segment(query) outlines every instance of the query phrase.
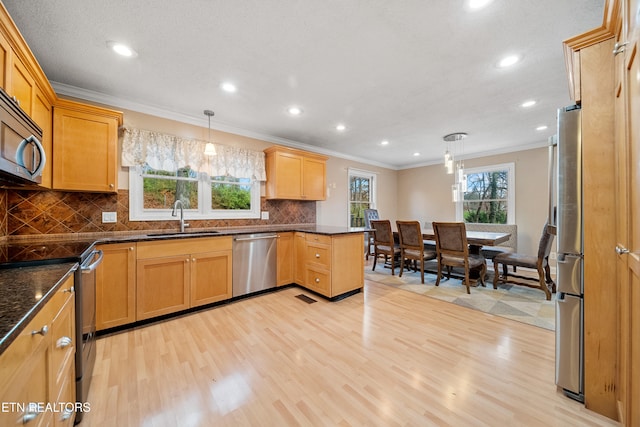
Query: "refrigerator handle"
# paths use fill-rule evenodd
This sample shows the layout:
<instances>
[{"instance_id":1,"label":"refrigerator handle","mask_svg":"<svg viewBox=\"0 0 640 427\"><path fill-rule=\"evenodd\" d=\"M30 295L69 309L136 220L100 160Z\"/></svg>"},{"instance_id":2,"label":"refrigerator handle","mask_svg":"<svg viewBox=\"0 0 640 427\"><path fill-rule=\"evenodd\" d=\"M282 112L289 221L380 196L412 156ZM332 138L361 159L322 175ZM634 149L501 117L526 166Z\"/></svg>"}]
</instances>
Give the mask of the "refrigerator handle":
<instances>
[{"instance_id":1,"label":"refrigerator handle","mask_svg":"<svg viewBox=\"0 0 640 427\"><path fill-rule=\"evenodd\" d=\"M549 198L548 203L548 224L556 227L556 220L555 197L555 180L556 176L555 169L555 151L558 143L556 134L548 138L549 143L548 178L548 184L549 188L548 195Z\"/></svg>"}]
</instances>

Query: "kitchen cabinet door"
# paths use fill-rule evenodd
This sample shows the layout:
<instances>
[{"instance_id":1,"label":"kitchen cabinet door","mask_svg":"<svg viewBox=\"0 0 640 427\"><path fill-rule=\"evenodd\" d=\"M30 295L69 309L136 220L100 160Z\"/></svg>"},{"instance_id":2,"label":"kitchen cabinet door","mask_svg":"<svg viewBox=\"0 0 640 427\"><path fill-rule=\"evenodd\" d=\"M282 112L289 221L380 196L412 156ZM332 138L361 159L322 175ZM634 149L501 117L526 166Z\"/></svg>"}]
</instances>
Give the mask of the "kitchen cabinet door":
<instances>
[{"instance_id":1,"label":"kitchen cabinet door","mask_svg":"<svg viewBox=\"0 0 640 427\"><path fill-rule=\"evenodd\" d=\"M306 238L305 233L297 232L294 235L294 282L304 287L306 283Z\"/></svg>"},{"instance_id":2,"label":"kitchen cabinet door","mask_svg":"<svg viewBox=\"0 0 640 427\"><path fill-rule=\"evenodd\" d=\"M279 146L274 146L265 150L266 157L265 162L267 178L266 187L266 199L315 200L325 200L326 164L327 157L317 154Z\"/></svg>"},{"instance_id":3,"label":"kitchen cabinet door","mask_svg":"<svg viewBox=\"0 0 640 427\"><path fill-rule=\"evenodd\" d=\"M314 158L304 158L303 165L303 187L302 198L306 200L325 200L326 174L325 168L327 163L323 160L319 160Z\"/></svg>"},{"instance_id":4,"label":"kitchen cabinet door","mask_svg":"<svg viewBox=\"0 0 640 427\"><path fill-rule=\"evenodd\" d=\"M232 250L226 250L195 254L191 255L191 286L190 303L191 307L199 306L224 300L231 298L232 294Z\"/></svg>"},{"instance_id":5,"label":"kitchen cabinet door","mask_svg":"<svg viewBox=\"0 0 640 427\"><path fill-rule=\"evenodd\" d=\"M279 233L277 241L277 286L281 286L290 284L294 282L294 233L290 232L286 232L284 233Z\"/></svg>"},{"instance_id":6,"label":"kitchen cabinet door","mask_svg":"<svg viewBox=\"0 0 640 427\"><path fill-rule=\"evenodd\" d=\"M111 244L98 246L98 249L103 251L104 257L102 262L96 270L96 330L102 330L135 322L136 318L136 243L122 243L120 244Z\"/></svg>"},{"instance_id":7,"label":"kitchen cabinet door","mask_svg":"<svg viewBox=\"0 0 640 427\"><path fill-rule=\"evenodd\" d=\"M47 188L51 188L52 184L52 168L53 152L52 141L53 137L52 132L52 117L53 113L51 104L43 92L36 85L34 93L32 118L41 129L43 134L41 141L43 147L45 151L46 161L42 176L42 181L40 185Z\"/></svg>"},{"instance_id":8,"label":"kitchen cabinet door","mask_svg":"<svg viewBox=\"0 0 640 427\"><path fill-rule=\"evenodd\" d=\"M122 113L115 111L65 100L58 100L54 106L53 113L53 188L57 190L85 191L90 192L117 192L117 153L118 129L122 122Z\"/></svg>"},{"instance_id":9,"label":"kitchen cabinet door","mask_svg":"<svg viewBox=\"0 0 640 427\"><path fill-rule=\"evenodd\" d=\"M136 315L138 321L183 310L189 308L189 293L190 255L178 255L161 258L141 259L137 261L137 308Z\"/></svg>"},{"instance_id":10,"label":"kitchen cabinet door","mask_svg":"<svg viewBox=\"0 0 640 427\"><path fill-rule=\"evenodd\" d=\"M11 48L9 43L7 39L0 33L0 85L6 92L8 89L8 78L10 71L10 62Z\"/></svg>"},{"instance_id":11,"label":"kitchen cabinet door","mask_svg":"<svg viewBox=\"0 0 640 427\"><path fill-rule=\"evenodd\" d=\"M16 98L22 110L30 116L32 117L34 96L36 87L35 80L31 75L23 63L15 52L11 52L10 59L9 89L8 91L9 95Z\"/></svg>"}]
</instances>

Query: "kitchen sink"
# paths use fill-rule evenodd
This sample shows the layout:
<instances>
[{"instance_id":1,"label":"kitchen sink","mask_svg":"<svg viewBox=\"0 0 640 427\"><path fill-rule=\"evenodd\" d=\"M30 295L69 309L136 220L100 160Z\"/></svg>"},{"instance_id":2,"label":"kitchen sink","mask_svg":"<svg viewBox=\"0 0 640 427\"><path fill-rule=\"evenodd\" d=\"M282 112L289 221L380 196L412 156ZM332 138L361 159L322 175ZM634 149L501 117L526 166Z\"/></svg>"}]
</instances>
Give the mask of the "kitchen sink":
<instances>
[{"instance_id":1,"label":"kitchen sink","mask_svg":"<svg viewBox=\"0 0 640 427\"><path fill-rule=\"evenodd\" d=\"M177 237L181 236L188 237L186 236L204 235L208 235L220 233L217 231L186 231L184 232L176 231L174 232L158 233L148 234L145 236L150 237Z\"/></svg>"}]
</instances>

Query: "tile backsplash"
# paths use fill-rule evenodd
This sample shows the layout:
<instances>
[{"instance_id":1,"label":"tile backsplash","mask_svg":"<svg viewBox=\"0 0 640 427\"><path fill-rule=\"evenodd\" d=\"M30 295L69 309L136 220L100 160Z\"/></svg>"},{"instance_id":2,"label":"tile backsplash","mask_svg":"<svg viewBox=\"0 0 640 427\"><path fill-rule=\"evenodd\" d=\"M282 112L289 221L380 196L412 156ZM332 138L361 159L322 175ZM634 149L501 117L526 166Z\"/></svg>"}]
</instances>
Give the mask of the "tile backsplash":
<instances>
[{"instance_id":1,"label":"tile backsplash","mask_svg":"<svg viewBox=\"0 0 640 427\"><path fill-rule=\"evenodd\" d=\"M83 193L46 191L0 190L0 236L7 236L61 234L70 233L87 233L124 231L175 229L179 226L176 219L164 221L129 221L129 190L119 190L118 194ZM267 200L261 197L261 211L269 211L269 220L253 219L213 220L188 220L192 228L227 227L291 224L316 224L316 202L310 201L276 200ZM117 223L102 223L102 212L117 212Z\"/></svg>"}]
</instances>

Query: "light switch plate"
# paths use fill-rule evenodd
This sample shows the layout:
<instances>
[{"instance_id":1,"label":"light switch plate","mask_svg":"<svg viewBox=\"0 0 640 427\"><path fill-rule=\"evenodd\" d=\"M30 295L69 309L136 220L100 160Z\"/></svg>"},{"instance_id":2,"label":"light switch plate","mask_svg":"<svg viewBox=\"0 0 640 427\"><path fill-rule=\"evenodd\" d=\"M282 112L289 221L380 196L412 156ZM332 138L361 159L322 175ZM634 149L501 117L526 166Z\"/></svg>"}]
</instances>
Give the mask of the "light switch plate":
<instances>
[{"instance_id":1,"label":"light switch plate","mask_svg":"<svg viewBox=\"0 0 640 427\"><path fill-rule=\"evenodd\" d=\"M269 218L269 212L267 211L262 211L261 214L261 219L264 220L268 220Z\"/></svg>"},{"instance_id":2,"label":"light switch plate","mask_svg":"<svg viewBox=\"0 0 640 427\"><path fill-rule=\"evenodd\" d=\"M115 212L102 212L102 223L116 223L117 221L117 213Z\"/></svg>"}]
</instances>

